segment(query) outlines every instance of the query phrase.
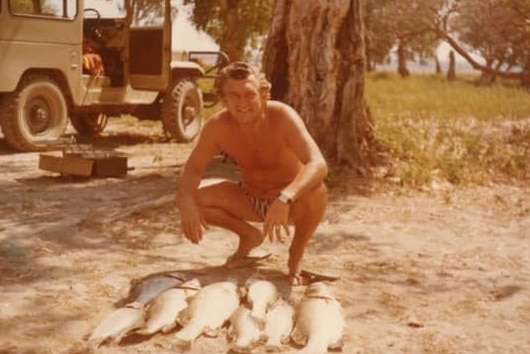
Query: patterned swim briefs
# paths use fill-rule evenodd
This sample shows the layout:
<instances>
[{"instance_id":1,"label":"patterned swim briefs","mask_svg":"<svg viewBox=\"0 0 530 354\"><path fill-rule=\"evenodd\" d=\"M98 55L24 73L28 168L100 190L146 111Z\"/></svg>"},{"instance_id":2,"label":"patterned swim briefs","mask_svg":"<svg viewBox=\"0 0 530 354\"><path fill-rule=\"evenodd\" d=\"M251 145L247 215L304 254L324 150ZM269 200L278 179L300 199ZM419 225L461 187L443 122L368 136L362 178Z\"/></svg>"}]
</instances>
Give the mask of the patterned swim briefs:
<instances>
[{"instance_id":1,"label":"patterned swim briefs","mask_svg":"<svg viewBox=\"0 0 530 354\"><path fill-rule=\"evenodd\" d=\"M242 190L252 205L254 210L263 221L267 215L268 209L270 206L274 201L274 199L268 199L258 198L252 195L248 190L243 183L244 182L239 182L238 185Z\"/></svg>"}]
</instances>

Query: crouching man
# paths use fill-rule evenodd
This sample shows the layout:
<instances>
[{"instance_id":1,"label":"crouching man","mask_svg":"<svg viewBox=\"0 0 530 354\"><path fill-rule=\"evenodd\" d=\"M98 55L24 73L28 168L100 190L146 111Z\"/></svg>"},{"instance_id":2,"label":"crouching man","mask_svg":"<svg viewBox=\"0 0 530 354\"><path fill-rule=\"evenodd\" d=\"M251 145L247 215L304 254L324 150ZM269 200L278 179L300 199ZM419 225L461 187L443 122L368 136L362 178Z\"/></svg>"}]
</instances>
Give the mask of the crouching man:
<instances>
[{"instance_id":1,"label":"crouching man","mask_svg":"<svg viewBox=\"0 0 530 354\"><path fill-rule=\"evenodd\" d=\"M326 162L302 120L293 108L280 102L270 100L270 84L249 64L235 61L223 69L217 79L215 87L225 108L208 119L203 128L197 143L190 155L179 181L178 196L182 230L185 237L197 245L203 238L203 228L213 225L232 231L240 238L236 252L227 260L226 266L231 269L249 265L252 260L248 253L261 244L265 238L281 240L289 234L288 224L294 224L294 236L289 248L288 267L292 285L304 285L309 281L300 274L302 261L307 243L322 219L327 203L327 189L324 183L328 170ZM240 169L241 181L226 180L215 184L200 187L203 173L214 157L220 153L224 153L234 160ZM263 222L263 229L259 229L248 222Z\"/></svg>"}]
</instances>

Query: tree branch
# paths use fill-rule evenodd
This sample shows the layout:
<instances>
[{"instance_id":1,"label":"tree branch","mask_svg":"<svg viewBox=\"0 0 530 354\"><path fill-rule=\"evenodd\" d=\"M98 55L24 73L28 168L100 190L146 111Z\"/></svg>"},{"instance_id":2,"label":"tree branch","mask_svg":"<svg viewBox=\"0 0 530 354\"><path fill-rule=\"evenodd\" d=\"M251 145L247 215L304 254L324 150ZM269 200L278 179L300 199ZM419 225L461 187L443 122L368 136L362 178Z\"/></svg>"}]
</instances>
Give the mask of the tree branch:
<instances>
[{"instance_id":1,"label":"tree branch","mask_svg":"<svg viewBox=\"0 0 530 354\"><path fill-rule=\"evenodd\" d=\"M446 32L438 27L437 31L441 38L445 41L460 55L475 69L486 73L509 79L527 80L530 79L530 72L526 71L514 72L509 72L495 69L481 64L476 61L465 49L461 47L459 43Z\"/></svg>"}]
</instances>

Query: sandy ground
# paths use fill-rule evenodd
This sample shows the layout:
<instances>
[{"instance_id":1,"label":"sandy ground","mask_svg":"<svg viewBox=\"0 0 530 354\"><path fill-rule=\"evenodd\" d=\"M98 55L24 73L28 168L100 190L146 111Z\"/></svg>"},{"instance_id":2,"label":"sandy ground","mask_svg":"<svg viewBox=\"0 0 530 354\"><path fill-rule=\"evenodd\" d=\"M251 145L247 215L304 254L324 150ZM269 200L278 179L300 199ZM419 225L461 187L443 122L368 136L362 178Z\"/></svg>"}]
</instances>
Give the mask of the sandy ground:
<instances>
[{"instance_id":1,"label":"sandy ground","mask_svg":"<svg viewBox=\"0 0 530 354\"><path fill-rule=\"evenodd\" d=\"M161 272L177 270L206 283L234 277L242 282L255 272L275 282L285 296L298 296L302 288L291 289L285 280L287 244L265 243L260 247L274 254L258 268L228 272L221 266L234 249L237 238L220 229L211 229L200 245L192 245L180 236L179 217L173 198L178 173L190 150L190 146L165 142L156 123L138 123L116 120L96 143L111 146L128 156L128 165L132 168L124 178L72 178L38 169L38 153L12 153L0 142L0 353L88 353L86 338L102 319L127 298L131 281ZM305 264L308 268L340 274L341 280L328 284L342 304L347 324L344 335L345 353L530 353L530 186L496 185L454 189L438 186L420 191L407 190L380 182L369 184L353 181L331 188L330 204L324 221L317 231L307 251ZM119 347L102 346L99 353L176 353L170 334L126 339ZM194 346L194 353L227 353L226 337L215 338L199 337ZM232 173L230 165L217 162L208 173L213 177ZM295 353L298 347L290 343L284 353Z\"/></svg>"}]
</instances>

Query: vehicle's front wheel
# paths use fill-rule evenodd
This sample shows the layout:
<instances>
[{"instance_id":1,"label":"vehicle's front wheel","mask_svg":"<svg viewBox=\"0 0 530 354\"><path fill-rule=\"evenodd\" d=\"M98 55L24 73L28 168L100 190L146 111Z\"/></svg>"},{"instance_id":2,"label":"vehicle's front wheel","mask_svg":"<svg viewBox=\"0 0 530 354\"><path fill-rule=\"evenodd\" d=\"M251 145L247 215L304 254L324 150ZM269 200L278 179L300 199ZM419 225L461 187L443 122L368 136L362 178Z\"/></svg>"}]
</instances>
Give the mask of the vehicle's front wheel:
<instances>
[{"instance_id":1,"label":"vehicle's front wheel","mask_svg":"<svg viewBox=\"0 0 530 354\"><path fill-rule=\"evenodd\" d=\"M105 128L107 124L108 120L108 115L101 113L87 113L83 114L72 114L70 117L70 121L72 125L79 135L83 137L94 137L99 135Z\"/></svg>"},{"instance_id":2,"label":"vehicle's front wheel","mask_svg":"<svg viewBox=\"0 0 530 354\"><path fill-rule=\"evenodd\" d=\"M0 122L5 139L8 145L17 150L24 151L36 151L43 150L58 142L66 128L68 120L68 112L66 100L57 82L47 75L29 75L24 77L15 91L6 95L3 100L0 110Z\"/></svg>"},{"instance_id":3,"label":"vehicle's front wheel","mask_svg":"<svg viewBox=\"0 0 530 354\"><path fill-rule=\"evenodd\" d=\"M171 91L166 94L162 107L162 121L164 130L175 139L179 142L188 142L194 139L200 131L202 124L202 117L203 101L202 94L196 83L186 79L184 79L177 82Z\"/></svg>"}]
</instances>

